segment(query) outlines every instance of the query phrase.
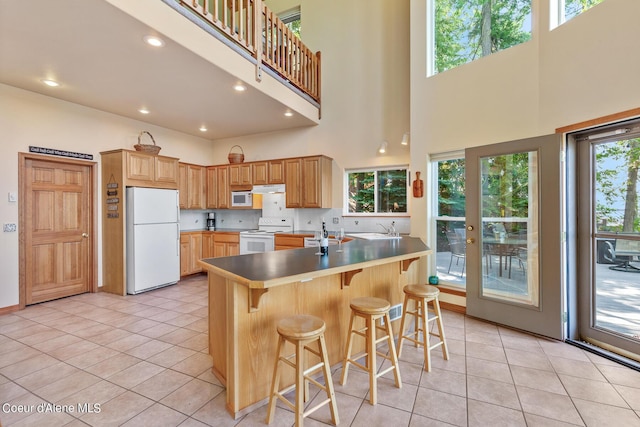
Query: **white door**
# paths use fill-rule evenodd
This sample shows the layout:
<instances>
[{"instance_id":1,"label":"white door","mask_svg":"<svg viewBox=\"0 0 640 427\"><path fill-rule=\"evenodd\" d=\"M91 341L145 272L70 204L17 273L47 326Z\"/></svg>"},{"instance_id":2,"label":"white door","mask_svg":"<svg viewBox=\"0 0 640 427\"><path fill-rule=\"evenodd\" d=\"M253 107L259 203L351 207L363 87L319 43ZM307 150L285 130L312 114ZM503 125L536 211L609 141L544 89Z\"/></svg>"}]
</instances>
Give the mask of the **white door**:
<instances>
[{"instance_id":1,"label":"white door","mask_svg":"<svg viewBox=\"0 0 640 427\"><path fill-rule=\"evenodd\" d=\"M128 261L128 276L127 280L129 293L136 293L149 288L175 283L179 280L180 270L180 237L178 224L164 223L166 224L140 224L133 227L131 246L126 249L131 252L132 257Z\"/></svg>"},{"instance_id":2,"label":"white door","mask_svg":"<svg viewBox=\"0 0 640 427\"><path fill-rule=\"evenodd\" d=\"M174 223L179 221L179 205L178 194L177 190L130 187L127 190L127 205L130 210L128 217L132 219L133 224L162 223Z\"/></svg>"},{"instance_id":3,"label":"white door","mask_svg":"<svg viewBox=\"0 0 640 427\"><path fill-rule=\"evenodd\" d=\"M562 195L563 182L562 135L551 135L467 149L465 154L466 164L466 198L467 314L476 317L557 339L564 339L566 334L564 324L565 296L563 289Z\"/></svg>"}]
</instances>

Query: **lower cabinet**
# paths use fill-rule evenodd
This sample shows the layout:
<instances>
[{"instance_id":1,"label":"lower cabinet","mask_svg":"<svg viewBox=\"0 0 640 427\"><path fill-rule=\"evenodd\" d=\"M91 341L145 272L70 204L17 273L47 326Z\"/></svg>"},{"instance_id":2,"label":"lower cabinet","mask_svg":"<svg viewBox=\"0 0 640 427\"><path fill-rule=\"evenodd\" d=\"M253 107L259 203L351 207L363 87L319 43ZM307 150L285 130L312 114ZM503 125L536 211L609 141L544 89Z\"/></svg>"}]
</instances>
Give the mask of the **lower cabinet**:
<instances>
[{"instance_id":1,"label":"lower cabinet","mask_svg":"<svg viewBox=\"0 0 640 427\"><path fill-rule=\"evenodd\" d=\"M180 238L180 276L186 276L202 272L202 269L197 262L201 259L216 257L239 255L239 232L233 232L195 231L193 232L182 232Z\"/></svg>"},{"instance_id":2,"label":"lower cabinet","mask_svg":"<svg viewBox=\"0 0 640 427\"><path fill-rule=\"evenodd\" d=\"M239 250L240 247L239 242L239 232L214 232L214 252L213 257L219 257L239 255L240 251Z\"/></svg>"},{"instance_id":3,"label":"lower cabinet","mask_svg":"<svg viewBox=\"0 0 640 427\"><path fill-rule=\"evenodd\" d=\"M304 238L307 236L301 235L296 235L276 234L274 240L275 250L295 249L304 247ZM309 237L313 237L310 234Z\"/></svg>"},{"instance_id":4,"label":"lower cabinet","mask_svg":"<svg viewBox=\"0 0 640 427\"><path fill-rule=\"evenodd\" d=\"M203 236L202 232L188 232L186 233L182 232L180 239L180 246L181 250L180 257L180 272L181 276L184 276L201 272L202 269L197 262L203 257L203 248L202 244L203 240Z\"/></svg>"}]
</instances>

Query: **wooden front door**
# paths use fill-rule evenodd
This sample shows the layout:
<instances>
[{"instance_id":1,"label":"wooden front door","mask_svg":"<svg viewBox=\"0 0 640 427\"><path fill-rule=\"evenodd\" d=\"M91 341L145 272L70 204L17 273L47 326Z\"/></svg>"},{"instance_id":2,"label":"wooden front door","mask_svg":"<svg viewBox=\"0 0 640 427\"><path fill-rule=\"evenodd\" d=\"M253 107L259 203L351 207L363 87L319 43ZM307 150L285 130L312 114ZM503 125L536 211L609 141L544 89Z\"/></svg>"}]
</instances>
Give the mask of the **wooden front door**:
<instances>
[{"instance_id":1,"label":"wooden front door","mask_svg":"<svg viewBox=\"0 0 640 427\"><path fill-rule=\"evenodd\" d=\"M94 269L93 257L94 253L93 191L94 185L93 163L69 160L63 160L41 156L20 154L21 199L20 234L21 275L20 307L32 304L95 290Z\"/></svg>"}]
</instances>

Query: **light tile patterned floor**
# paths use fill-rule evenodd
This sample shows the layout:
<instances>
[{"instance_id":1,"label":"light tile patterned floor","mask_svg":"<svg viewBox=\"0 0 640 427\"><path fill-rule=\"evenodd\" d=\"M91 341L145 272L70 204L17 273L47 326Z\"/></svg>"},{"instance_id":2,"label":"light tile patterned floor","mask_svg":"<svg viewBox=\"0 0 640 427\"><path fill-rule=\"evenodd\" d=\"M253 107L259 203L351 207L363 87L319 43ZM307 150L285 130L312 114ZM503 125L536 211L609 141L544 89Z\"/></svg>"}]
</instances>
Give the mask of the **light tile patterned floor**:
<instances>
[{"instance_id":1,"label":"light tile patterned floor","mask_svg":"<svg viewBox=\"0 0 640 427\"><path fill-rule=\"evenodd\" d=\"M210 372L211 362L207 347L207 300L206 277L199 276L170 287L134 296L120 297L105 293L87 294L41 304L0 317L0 420L2 426L110 425L143 426L265 426L266 405L238 420L232 420L225 410L225 390ZM438 349L433 352L434 369L429 374L422 370L422 352L405 343L401 360L402 389L395 388L391 372L379 380L379 403L374 407L368 403L368 377L357 369L351 369L346 386L339 385L341 366L336 360L333 376L342 426L551 426L574 425L601 426L640 426L640 373L566 344L541 339L445 311L445 325L451 356L450 361L444 361ZM305 426L329 425L330 414L325 406L305 421ZM293 426L293 414L279 405L273 426ZM40 404L57 404L67 411L37 412ZM100 413L90 412L93 404L100 404Z\"/></svg>"}]
</instances>

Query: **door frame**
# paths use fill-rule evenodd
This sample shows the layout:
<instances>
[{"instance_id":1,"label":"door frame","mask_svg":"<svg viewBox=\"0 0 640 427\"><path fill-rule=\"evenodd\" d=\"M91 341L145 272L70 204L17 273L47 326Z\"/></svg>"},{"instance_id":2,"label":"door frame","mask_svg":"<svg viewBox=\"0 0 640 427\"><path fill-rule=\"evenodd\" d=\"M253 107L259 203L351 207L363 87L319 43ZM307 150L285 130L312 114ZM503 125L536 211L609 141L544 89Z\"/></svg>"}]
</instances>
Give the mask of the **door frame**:
<instances>
[{"instance_id":1,"label":"door frame","mask_svg":"<svg viewBox=\"0 0 640 427\"><path fill-rule=\"evenodd\" d=\"M19 152L18 178L19 188L18 211L19 216L18 220L19 240L19 310L26 308L26 249L25 243L26 218L25 213L26 209L24 204L27 199L26 188L26 162L29 160L37 160L57 163L61 165L78 165L90 168L89 199L89 220L90 240L88 245L89 259L87 277L89 282L88 287L89 291L93 293L98 292L97 275L97 222L95 213L97 212L97 162L93 162L29 153Z\"/></svg>"}]
</instances>

